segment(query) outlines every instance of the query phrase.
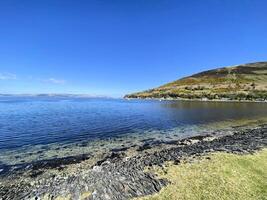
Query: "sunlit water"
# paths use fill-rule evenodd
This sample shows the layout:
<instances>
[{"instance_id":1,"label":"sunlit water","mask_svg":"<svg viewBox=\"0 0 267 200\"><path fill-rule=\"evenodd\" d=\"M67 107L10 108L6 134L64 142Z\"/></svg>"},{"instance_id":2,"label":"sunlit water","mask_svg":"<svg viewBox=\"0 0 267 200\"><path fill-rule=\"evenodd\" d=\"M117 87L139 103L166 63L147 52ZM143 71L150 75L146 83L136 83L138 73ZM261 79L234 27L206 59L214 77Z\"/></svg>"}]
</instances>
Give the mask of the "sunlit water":
<instances>
[{"instance_id":1,"label":"sunlit water","mask_svg":"<svg viewBox=\"0 0 267 200\"><path fill-rule=\"evenodd\" d=\"M199 134L210 130L202 128L209 124L215 124L215 128L221 122L244 120L258 119L267 117L267 103L245 103L223 102L208 102L174 101L134 100L110 99L76 98L41 97L0 97L0 164L13 164L27 162L34 160L53 158L105 150L139 144L148 139L153 140L172 140L188 136Z\"/></svg>"}]
</instances>

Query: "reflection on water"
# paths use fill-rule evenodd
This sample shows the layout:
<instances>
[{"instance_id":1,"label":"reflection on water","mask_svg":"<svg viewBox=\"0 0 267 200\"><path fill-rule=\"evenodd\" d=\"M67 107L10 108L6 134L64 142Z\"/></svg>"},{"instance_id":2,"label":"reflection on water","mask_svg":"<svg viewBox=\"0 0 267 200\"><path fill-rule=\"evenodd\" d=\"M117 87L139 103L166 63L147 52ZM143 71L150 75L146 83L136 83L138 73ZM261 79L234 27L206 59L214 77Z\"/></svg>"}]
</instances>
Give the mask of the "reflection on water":
<instances>
[{"instance_id":1,"label":"reflection on water","mask_svg":"<svg viewBox=\"0 0 267 200\"><path fill-rule=\"evenodd\" d=\"M176 101L152 101L101 99L89 99L45 97L25 98L6 97L0 99L0 160L4 163L21 163L33 160L60 157L98 151L103 151L121 147L128 147L142 143L143 139L162 140L174 140L178 138L209 132L217 127L221 128L219 124L224 124L223 128L228 128L229 124L221 122L232 122L231 125L237 125L236 121L243 121L263 118L267 118L267 103L261 103L208 102Z\"/></svg>"},{"instance_id":2,"label":"reflection on water","mask_svg":"<svg viewBox=\"0 0 267 200\"><path fill-rule=\"evenodd\" d=\"M207 123L219 121L239 119L252 119L256 117L263 117L267 116L267 103L249 103L227 102L217 102L185 101L174 101L170 102L164 103L160 105L165 108L170 114L173 119L181 120L186 123Z\"/></svg>"}]
</instances>

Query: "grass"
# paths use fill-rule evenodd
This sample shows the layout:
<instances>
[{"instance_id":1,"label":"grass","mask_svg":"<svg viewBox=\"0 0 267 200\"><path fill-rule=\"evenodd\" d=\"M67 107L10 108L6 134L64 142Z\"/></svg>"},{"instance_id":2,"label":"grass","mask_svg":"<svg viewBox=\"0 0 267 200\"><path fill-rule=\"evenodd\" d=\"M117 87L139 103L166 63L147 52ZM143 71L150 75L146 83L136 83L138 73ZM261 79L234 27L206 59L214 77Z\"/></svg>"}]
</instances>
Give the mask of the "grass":
<instances>
[{"instance_id":1,"label":"grass","mask_svg":"<svg viewBox=\"0 0 267 200\"><path fill-rule=\"evenodd\" d=\"M159 176L163 178L167 178L172 183L160 191L160 193L150 196L137 199L140 200L215 200L267 200L267 149L265 149L252 155L236 155L224 153L215 153L210 155L209 159L202 159L193 163L183 163L179 165L168 164L164 170L157 168L154 169Z\"/></svg>"}]
</instances>

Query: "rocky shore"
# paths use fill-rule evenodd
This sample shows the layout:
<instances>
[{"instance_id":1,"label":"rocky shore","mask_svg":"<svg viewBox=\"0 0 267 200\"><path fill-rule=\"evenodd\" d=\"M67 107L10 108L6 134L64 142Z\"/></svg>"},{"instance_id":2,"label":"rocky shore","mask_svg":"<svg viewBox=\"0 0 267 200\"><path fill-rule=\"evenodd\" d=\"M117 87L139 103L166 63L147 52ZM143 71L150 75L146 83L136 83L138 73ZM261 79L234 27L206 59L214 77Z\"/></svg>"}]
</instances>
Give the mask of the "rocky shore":
<instances>
[{"instance_id":1,"label":"rocky shore","mask_svg":"<svg viewBox=\"0 0 267 200\"><path fill-rule=\"evenodd\" d=\"M116 149L106 154L99 158L94 158L93 155L85 154L79 156L39 161L25 164L9 166L1 166L0 179L0 199L79 199L106 200L110 199L119 200L124 200L155 193L159 191L168 184L167 180L157 178L157 176L145 169L155 165L164 167L164 163L172 160L175 164L179 164L181 160L192 160L194 157L203 156L208 153L222 151L231 153L242 154L252 153L262 148L267 147L267 125L262 125L256 128L242 130L237 128L234 132L223 135L214 133L207 135L202 135L175 141L168 143L151 143L148 141L141 146L136 147L136 153L130 156L128 149Z\"/></svg>"}]
</instances>

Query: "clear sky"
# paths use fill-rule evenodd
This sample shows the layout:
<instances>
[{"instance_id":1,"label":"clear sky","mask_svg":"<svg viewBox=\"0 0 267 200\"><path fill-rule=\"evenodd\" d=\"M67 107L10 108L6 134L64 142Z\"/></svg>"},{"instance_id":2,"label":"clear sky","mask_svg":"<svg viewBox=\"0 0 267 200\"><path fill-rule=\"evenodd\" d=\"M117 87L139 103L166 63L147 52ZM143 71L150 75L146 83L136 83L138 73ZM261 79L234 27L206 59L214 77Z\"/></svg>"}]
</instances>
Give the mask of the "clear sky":
<instances>
[{"instance_id":1,"label":"clear sky","mask_svg":"<svg viewBox=\"0 0 267 200\"><path fill-rule=\"evenodd\" d=\"M133 92L155 87L193 73L212 68L250 62L267 60L267 0L261 0L130 0L42 0L38 1L34 0L0 1L0 93L79 93L120 96L126 93Z\"/></svg>"}]
</instances>

